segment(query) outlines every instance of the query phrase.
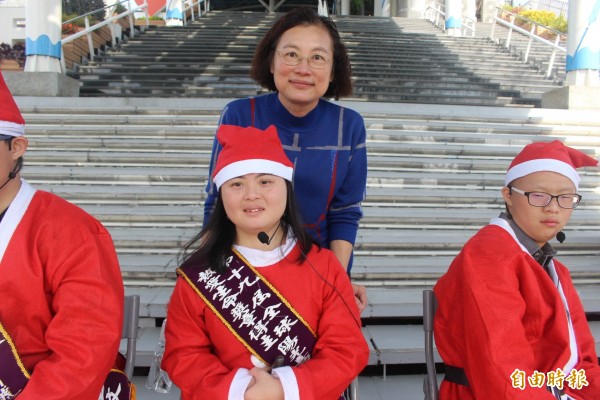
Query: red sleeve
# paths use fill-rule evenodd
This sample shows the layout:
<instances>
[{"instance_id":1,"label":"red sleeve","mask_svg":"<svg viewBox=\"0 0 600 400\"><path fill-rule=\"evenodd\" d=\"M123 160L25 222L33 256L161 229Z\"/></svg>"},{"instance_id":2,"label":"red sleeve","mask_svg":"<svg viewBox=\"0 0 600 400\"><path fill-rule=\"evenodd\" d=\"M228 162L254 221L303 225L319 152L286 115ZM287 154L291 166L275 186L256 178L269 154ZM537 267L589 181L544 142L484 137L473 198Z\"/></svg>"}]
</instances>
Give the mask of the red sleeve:
<instances>
[{"instance_id":1,"label":"red sleeve","mask_svg":"<svg viewBox=\"0 0 600 400\"><path fill-rule=\"evenodd\" d=\"M115 360L120 341L123 319L123 284L118 261L110 235L99 223L86 215L82 216L76 211L69 209L63 214L62 226L47 220L47 226L40 229L43 239L33 243L29 255L23 258L40 260L45 271L46 296L53 315L44 335L48 351L44 358L34 366L31 378L23 392L18 396L19 400L54 400L97 399L103 383Z\"/></svg>"},{"instance_id":2,"label":"red sleeve","mask_svg":"<svg viewBox=\"0 0 600 400\"><path fill-rule=\"evenodd\" d=\"M178 278L176 285L169 304L165 332L166 345L162 363L162 367L181 390L186 400L227 399L230 386L236 371L226 367L213 352L213 345L205 321L205 312L212 312L204 302L182 278Z\"/></svg>"},{"instance_id":3,"label":"red sleeve","mask_svg":"<svg viewBox=\"0 0 600 400\"><path fill-rule=\"evenodd\" d=\"M324 283L316 274L312 275L316 286L320 284L323 297L322 310L317 330L318 338L313 353L313 357L305 363L293 369L297 379L300 391L300 399L308 400L338 399L342 393L367 364L369 351L360 326L360 316L354 298L354 294L348 276L333 253L329 251L322 251L317 254L328 256L321 262L313 260L313 264L320 269L323 276L331 285Z\"/></svg>"}]
</instances>

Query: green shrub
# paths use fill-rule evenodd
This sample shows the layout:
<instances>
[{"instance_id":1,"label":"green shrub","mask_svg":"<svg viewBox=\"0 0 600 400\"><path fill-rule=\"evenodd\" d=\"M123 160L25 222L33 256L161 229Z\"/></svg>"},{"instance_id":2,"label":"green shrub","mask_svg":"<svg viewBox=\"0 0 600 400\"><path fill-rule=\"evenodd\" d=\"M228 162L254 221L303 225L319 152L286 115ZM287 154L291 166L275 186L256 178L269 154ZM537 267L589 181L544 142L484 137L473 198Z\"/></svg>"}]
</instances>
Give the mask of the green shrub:
<instances>
[{"instance_id":1,"label":"green shrub","mask_svg":"<svg viewBox=\"0 0 600 400\"><path fill-rule=\"evenodd\" d=\"M553 29L566 34L568 24L566 19L563 15L558 16L550 11L542 10L538 10L520 9L516 12L517 7L515 7L509 11L515 12L519 15L524 17L539 24ZM531 26L528 24L519 24L522 25Z\"/></svg>"}]
</instances>

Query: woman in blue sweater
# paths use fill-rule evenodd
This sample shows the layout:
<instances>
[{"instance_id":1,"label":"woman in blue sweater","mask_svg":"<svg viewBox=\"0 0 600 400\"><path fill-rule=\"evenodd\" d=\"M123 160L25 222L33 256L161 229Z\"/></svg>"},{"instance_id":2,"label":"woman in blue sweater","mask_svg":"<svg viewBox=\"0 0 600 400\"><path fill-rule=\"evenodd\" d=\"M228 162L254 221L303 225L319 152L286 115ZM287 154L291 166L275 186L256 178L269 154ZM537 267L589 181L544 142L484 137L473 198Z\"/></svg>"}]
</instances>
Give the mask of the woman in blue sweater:
<instances>
[{"instance_id":1,"label":"woman in blue sweater","mask_svg":"<svg viewBox=\"0 0 600 400\"><path fill-rule=\"evenodd\" d=\"M350 60L334 23L329 17L320 17L312 8L300 7L287 13L276 21L257 46L252 64L251 77L263 87L273 92L265 95L233 101L224 108L219 124L237 125L242 127L253 126L264 130L270 125L275 125L286 153L295 166L293 183L306 227L320 245L331 249L349 273L352 265L352 251L362 213L361 204L365 196L367 171L366 134L363 118L356 112L327 101L323 97L339 99L352 93ZM207 221L216 201L217 192L213 182L209 179L203 219ZM361 312L366 305L365 287L355 285L355 291ZM220 147L215 139L209 173L211 177Z\"/></svg>"}]
</instances>

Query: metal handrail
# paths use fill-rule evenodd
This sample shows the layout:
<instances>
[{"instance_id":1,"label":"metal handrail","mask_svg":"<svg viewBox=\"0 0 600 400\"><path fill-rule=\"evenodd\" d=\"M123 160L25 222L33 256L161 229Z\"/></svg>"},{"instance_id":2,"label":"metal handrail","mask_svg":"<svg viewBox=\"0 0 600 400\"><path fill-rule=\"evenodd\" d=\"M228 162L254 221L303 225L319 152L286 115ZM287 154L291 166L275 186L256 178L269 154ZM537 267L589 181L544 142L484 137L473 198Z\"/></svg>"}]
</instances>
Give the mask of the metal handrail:
<instances>
[{"instance_id":1,"label":"metal handrail","mask_svg":"<svg viewBox=\"0 0 600 400\"><path fill-rule=\"evenodd\" d=\"M184 7L183 11L184 25L188 24L187 23L187 11L191 11L191 20L195 20L194 6L197 6L198 18L202 17L202 10L201 6L203 2L205 5L205 12L209 11L210 4L209 0L183 0Z\"/></svg>"},{"instance_id":2,"label":"metal handrail","mask_svg":"<svg viewBox=\"0 0 600 400\"><path fill-rule=\"evenodd\" d=\"M425 19L429 21L440 30L445 31L445 27L444 23L446 14L445 11L445 6L439 3L435 2L431 2L425 9ZM473 37L475 36L475 20L467 16L463 15L462 18L465 21L462 25L461 32L463 36L467 36L467 32L470 32L470 36Z\"/></svg>"},{"instance_id":3,"label":"metal handrail","mask_svg":"<svg viewBox=\"0 0 600 400\"><path fill-rule=\"evenodd\" d=\"M463 29L462 32L463 36L467 36L467 32L470 32L470 37L475 37L475 26L476 20L470 17L463 15L462 17L464 21L462 25Z\"/></svg>"},{"instance_id":4,"label":"metal handrail","mask_svg":"<svg viewBox=\"0 0 600 400\"><path fill-rule=\"evenodd\" d=\"M442 30L445 30L445 26L440 27L440 20L443 21L445 20L445 6L436 2L432 2L433 6L430 4L426 7L425 14L425 19L429 20L432 24Z\"/></svg>"},{"instance_id":5,"label":"metal handrail","mask_svg":"<svg viewBox=\"0 0 600 400\"><path fill-rule=\"evenodd\" d=\"M128 16L130 28L130 37L135 37L135 32L133 18L133 14L142 11L146 14L146 28L148 25L148 5L147 0L144 0L144 3L118 15L114 15L107 19L91 26L89 23L89 15L97 12L103 9L96 10L78 17L74 19L85 18L85 29L67 37L61 40L61 47L83 36L87 36L90 59L92 62L94 59L94 50L92 32L105 26L110 25L112 40L112 45L116 47L115 26L114 22ZM67 72L65 59L64 55L61 59L61 66L63 73Z\"/></svg>"},{"instance_id":6,"label":"metal handrail","mask_svg":"<svg viewBox=\"0 0 600 400\"><path fill-rule=\"evenodd\" d=\"M557 52L560 51L566 54L567 49L559 45L561 35L562 36L568 36L565 34L514 13L497 8L497 14L493 18L493 22L490 36L491 40L494 40L494 36L496 23L506 26L509 30L507 38L504 47L510 50L510 43L513 30L529 37L529 39L523 62L527 62L529 57L531 46L534 40L552 48L553 49L545 76L548 78L551 76L552 71ZM535 34L536 27L542 27L557 34L554 43L547 40ZM516 16L532 24L530 31L528 31L514 24L515 18ZM510 22L498 17L499 12L510 13Z\"/></svg>"}]
</instances>

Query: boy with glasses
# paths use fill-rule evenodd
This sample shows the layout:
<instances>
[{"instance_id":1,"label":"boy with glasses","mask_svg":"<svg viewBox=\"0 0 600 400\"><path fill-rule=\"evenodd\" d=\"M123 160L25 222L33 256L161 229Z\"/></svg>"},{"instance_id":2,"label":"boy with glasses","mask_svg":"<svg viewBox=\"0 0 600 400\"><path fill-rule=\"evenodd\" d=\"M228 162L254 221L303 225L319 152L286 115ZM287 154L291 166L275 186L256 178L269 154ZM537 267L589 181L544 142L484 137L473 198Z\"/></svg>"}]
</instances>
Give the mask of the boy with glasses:
<instances>
[{"instance_id":1,"label":"boy with glasses","mask_svg":"<svg viewBox=\"0 0 600 400\"><path fill-rule=\"evenodd\" d=\"M556 252L548 241L556 237L561 243L565 236L561 231L582 198L577 192L580 178L575 168L598 165L598 161L577 150L567 147L558 141L528 144L513 160L507 172L502 193L507 209L470 239L434 288L439 303L434 329L437 348L446 366L446 376L440 389L440 400L497 399L600 399L600 371L593 338L580 300L566 267L555 258Z\"/></svg>"}]
</instances>

